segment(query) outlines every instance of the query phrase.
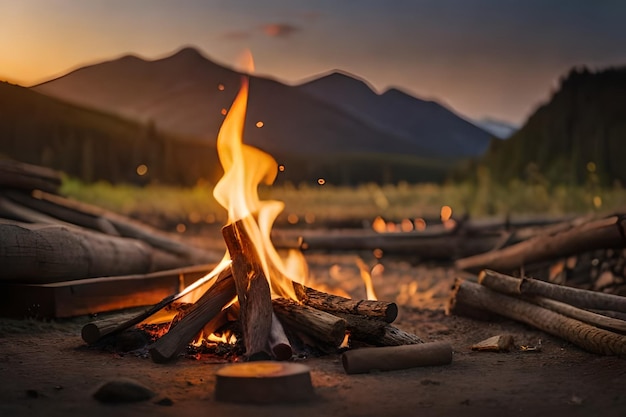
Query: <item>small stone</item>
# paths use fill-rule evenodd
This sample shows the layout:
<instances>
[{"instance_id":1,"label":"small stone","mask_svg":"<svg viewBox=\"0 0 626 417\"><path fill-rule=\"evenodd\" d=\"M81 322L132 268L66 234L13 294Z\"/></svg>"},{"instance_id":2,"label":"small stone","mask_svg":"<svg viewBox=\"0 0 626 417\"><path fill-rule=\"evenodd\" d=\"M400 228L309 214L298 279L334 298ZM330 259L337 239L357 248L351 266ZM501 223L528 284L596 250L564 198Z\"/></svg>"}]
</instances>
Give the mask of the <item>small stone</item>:
<instances>
[{"instance_id":1,"label":"small stone","mask_svg":"<svg viewBox=\"0 0 626 417\"><path fill-rule=\"evenodd\" d=\"M145 401L157 395L151 390L137 381L127 378L119 378L117 379L106 382L95 391L93 395L98 401L106 403L115 403L134 402Z\"/></svg>"},{"instance_id":2,"label":"small stone","mask_svg":"<svg viewBox=\"0 0 626 417\"><path fill-rule=\"evenodd\" d=\"M163 406L172 406L174 403L174 401L168 397L165 397L161 398L156 401L155 400L155 404Z\"/></svg>"}]
</instances>

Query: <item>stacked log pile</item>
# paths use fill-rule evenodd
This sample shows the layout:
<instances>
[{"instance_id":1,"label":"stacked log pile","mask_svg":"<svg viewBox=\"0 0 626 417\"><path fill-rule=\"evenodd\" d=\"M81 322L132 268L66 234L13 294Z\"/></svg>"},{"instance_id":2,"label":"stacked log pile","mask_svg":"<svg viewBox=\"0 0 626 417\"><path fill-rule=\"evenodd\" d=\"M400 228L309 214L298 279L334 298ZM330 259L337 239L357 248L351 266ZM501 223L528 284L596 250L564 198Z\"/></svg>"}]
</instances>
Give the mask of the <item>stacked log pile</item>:
<instances>
[{"instance_id":1,"label":"stacked log pile","mask_svg":"<svg viewBox=\"0 0 626 417\"><path fill-rule=\"evenodd\" d=\"M0 165L0 268L3 272L0 281L3 297L0 314L13 316L64 317L153 303L206 273L220 256L185 244L169 235L137 221L99 208L74 201L59 195L61 177L58 172L41 167L10 161L1 160Z\"/></svg>"},{"instance_id":2,"label":"stacked log pile","mask_svg":"<svg viewBox=\"0 0 626 417\"><path fill-rule=\"evenodd\" d=\"M458 269L478 273L474 279L457 279L449 301L448 313L484 318L486 313L505 317L522 322L559 337L593 353L612 355L626 355L626 291L625 281L626 237L626 216L619 214L598 219L579 218L565 227L542 234L508 247L457 260L455 264Z\"/></svg>"}]
</instances>

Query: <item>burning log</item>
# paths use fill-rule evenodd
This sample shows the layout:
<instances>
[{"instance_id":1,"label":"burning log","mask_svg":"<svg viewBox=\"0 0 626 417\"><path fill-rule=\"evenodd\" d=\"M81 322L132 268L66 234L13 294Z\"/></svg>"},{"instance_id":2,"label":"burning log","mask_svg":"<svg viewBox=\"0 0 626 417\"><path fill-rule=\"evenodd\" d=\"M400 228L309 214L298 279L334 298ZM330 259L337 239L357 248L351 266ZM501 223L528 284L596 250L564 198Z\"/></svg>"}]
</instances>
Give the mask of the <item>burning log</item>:
<instances>
[{"instance_id":1,"label":"burning log","mask_svg":"<svg viewBox=\"0 0 626 417\"><path fill-rule=\"evenodd\" d=\"M222 233L232 260L232 273L235 284L240 305L240 321L242 328L247 357L252 359L256 355L260 355L266 350L272 325L272 304L269 284L262 268L258 253L246 231L242 220L226 225L222 230Z\"/></svg>"},{"instance_id":2,"label":"burning log","mask_svg":"<svg viewBox=\"0 0 626 417\"><path fill-rule=\"evenodd\" d=\"M296 286L296 294L302 303L314 308L331 313L339 313L361 315L381 319L388 323L392 323L396 318L398 313L398 306L393 302L366 300L355 300L318 291L314 289L302 286Z\"/></svg>"},{"instance_id":3,"label":"burning log","mask_svg":"<svg viewBox=\"0 0 626 417\"><path fill-rule=\"evenodd\" d=\"M446 365L452 362L452 349L449 344L441 342L434 342L415 345L398 346L356 349L344 352L342 356L342 364L347 374L367 373L373 371L389 371L424 366Z\"/></svg>"},{"instance_id":4,"label":"burning log","mask_svg":"<svg viewBox=\"0 0 626 417\"><path fill-rule=\"evenodd\" d=\"M114 318L99 320L86 324L81 331L81 335L84 341L89 344L95 344L103 338L108 336L112 336L130 328L140 323L169 305L180 297L180 293L184 287L191 285L191 283L208 274L214 265L201 265L194 267L190 267L158 272L141 276L116 277L105 281L96 287L95 291L102 297L107 289L104 285L111 281L118 289L125 282L141 282L141 288L145 288L145 281L147 281L164 278L168 281L172 281L172 278L176 278L177 285L174 293L167 296L154 305L140 313L132 316L127 319Z\"/></svg>"},{"instance_id":5,"label":"burning log","mask_svg":"<svg viewBox=\"0 0 626 417\"><path fill-rule=\"evenodd\" d=\"M626 336L603 330L582 322L520 299L505 295L494 291L481 285L465 280L457 280L448 304L448 312L456 313L466 309L485 310L530 325L548 333L564 339L590 352L608 355L626 355Z\"/></svg>"},{"instance_id":6,"label":"burning log","mask_svg":"<svg viewBox=\"0 0 626 417\"><path fill-rule=\"evenodd\" d=\"M567 230L548 235L540 235L511 246L501 249L457 260L455 264L458 269L478 272L483 269L489 269L501 271L510 271L531 264L601 248L625 247L626 241L624 237L626 233L626 220L622 214L574 226Z\"/></svg>"},{"instance_id":7,"label":"burning log","mask_svg":"<svg viewBox=\"0 0 626 417\"><path fill-rule=\"evenodd\" d=\"M287 299L277 298L272 301L274 311L285 327L306 333L315 339L331 346L338 347L344 339L347 326L346 321L341 318L328 313Z\"/></svg>"},{"instance_id":8,"label":"burning log","mask_svg":"<svg viewBox=\"0 0 626 417\"><path fill-rule=\"evenodd\" d=\"M220 274L214 283L187 312L183 318L170 328L168 332L160 338L151 346L149 350L153 362L162 363L170 361L185 349L185 348L210 320L214 318L229 302L233 300L236 294L235 282L232 278L231 272L227 269Z\"/></svg>"},{"instance_id":9,"label":"burning log","mask_svg":"<svg viewBox=\"0 0 626 417\"><path fill-rule=\"evenodd\" d=\"M489 270L484 270L479 277L479 283L502 293L512 295L533 295L556 300L582 308L602 310L609 310L621 312L626 312L626 297L564 286L550 283L530 278L517 278Z\"/></svg>"}]
</instances>

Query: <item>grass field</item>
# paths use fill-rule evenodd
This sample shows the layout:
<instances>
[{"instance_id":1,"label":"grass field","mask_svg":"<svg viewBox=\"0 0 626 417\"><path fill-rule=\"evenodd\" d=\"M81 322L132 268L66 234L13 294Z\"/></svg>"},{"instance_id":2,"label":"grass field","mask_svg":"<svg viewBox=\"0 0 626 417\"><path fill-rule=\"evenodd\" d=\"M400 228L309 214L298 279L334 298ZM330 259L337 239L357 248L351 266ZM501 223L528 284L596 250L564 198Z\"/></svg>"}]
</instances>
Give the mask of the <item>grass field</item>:
<instances>
[{"instance_id":1,"label":"grass field","mask_svg":"<svg viewBox=\"0 0 626 417\"><path fill-rule=\"evenodd\" d=\"M467 214L474 218L501 216L550 216L615 211L626 207L626 190L620 187L602 188L595 186L560 186L532 185L514 182L505 187L484 179L478 184L468 182L442 185L430 184L409 184L385 185L369 184L356 187L340 187L331 185L301 186L284 185L260 188L259 193L263 200L271 199L284 201L285 209L276 223L288 222L295 224L357 220L371 221L378 216L391 220L438 217L442 206L446 205L452 207L454 218ZM167 224L183 224L187 225L205 223L222 224L226 223L226 212L215 200L212 195L213 184L203 183L190 188L181 188L153 185L142 187L123 185L113 186L107 183L84 184L76 180L65 179L62 189L62 193L75 199L138 218L159 220Z\"/></svg>"}]
</instances>

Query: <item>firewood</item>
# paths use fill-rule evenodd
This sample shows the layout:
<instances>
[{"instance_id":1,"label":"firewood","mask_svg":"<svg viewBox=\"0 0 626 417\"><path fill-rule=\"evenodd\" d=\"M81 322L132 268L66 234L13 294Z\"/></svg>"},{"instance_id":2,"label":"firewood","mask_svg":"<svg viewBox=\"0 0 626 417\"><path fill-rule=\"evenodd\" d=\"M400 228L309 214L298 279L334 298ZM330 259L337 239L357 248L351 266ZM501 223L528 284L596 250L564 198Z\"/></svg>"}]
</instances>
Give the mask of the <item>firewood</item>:
<instances>
[{"instance_id":1,"label":"firewood","mask_svg":"<svg viewBox=\"0 0 626 417\"><path fill-rule=\"evenodd\" d=\"M263 270L259 255L254 245L245 229L243 221L240 220L223 227L222 232L225 241L232 261L231 269L236 288L240 306L240 321L242 328L247 357L250 358L266 350L271 329L272 317L272 306L270 289L268 281Z\"/></svg>"},{"instance_id":2,"label":"firewood","mask_svg":"<svg viewBox=\"0 0 626 417\"><path fill-rule=\"evenodd\" d=\"M390 325L386 325L384 329L385 331L382 337L379 338L376 344L379 346L396 346L418 344L424 343L422 339L415 335Z\"/></svg>"},{"instance_id":3,"label":"firewood","mask_svg":"<svg viewBox=\"0 0 626 417\"><path fill-rule=\"evenodd\" d=\"M341 344L345 336L346 328L346 321L338 317L323 311L304 305L302 305L294 301L281 298L272 300L274 311L283 325L290 328L306 333L312 337L327 344L337 347Z\"/></svg>"},{"instance_id":4,"label":"firewood","mask_svg":"<svg viewBox=\"0 0 626 417\"><path fill-rule=\"evenodd\" d=\"M626 336L617 334L603 329L599 329L593 326L536 305L526 301L499 293L481 285L464 280L457 280L449 302L448 311L454 313L458 311L457 306L461 305L471 309L484 310L530 325L548 333L566 340L590 352L608 355L626 355Z\"/></svg>"},{"instance_id":5,"label":"firewood","mask_svg":"<svg viewBox=\"0 0 626 417\"><path fill-rule=\"evenodd\" d=\"M47 215L49 220L46 223L56 224L67 223L99 231L112 236L121 236L113 224L107 219L101 216L96 216L92 214L76 210L60 205L51 202L41 198L43 192L37 189L30 194L6 190L3 194L14 202L39 213ZM34 221L42 222L39 219Z\"/></svg>"},{"instance_id":6,"label":"firewood","mask_svg":"<svg viewBox=\"0 0 626 417\"><path fill-rule=\"evenodd\" d=\"M149 352L153 361L159 363L164 363L172 360L176 358L203 328L205 324L215 317L229 302L233 300L236 294L235 282L228 268L218 276L215 281L187 312L183 318L170 328L168 332L159 339L149 348Z\"/></svg>"},{"instance_id":7,"label":"firewood","mask_svg":"<svg viewBox=\"0 0 626 417\"><path fill-rule=\"evenodd\" d=\"M528 297L528 300L540 306L581 321L604 329L621 333L626 333L626 321L585 310L559 301L537 296Z\"/></svg>"},{"instance_id":8,"label":"firewood","mask_svg":"<svg viewBox=\"0 0 626 417\"><path fill-rule=\"evenodd\" d=\"M115 228L115 232L122 236L139 240L144 242L155 248L177 255L182 258L187 260L189 264L199 264L220 261L214 255L205 251L175 240L165 233L148 225L119 214L98 207L45 192L38 192L33 195L38 199L68 210L97 218L99 222L111 224ZM98 230L103 230L101 226Z\"/></svg>"},{"instance_id":9,"label":"firewood","mask_svg":"<svg viewBox=\"0 0 626 417\"><path fill-rule=\"evenodd\" d=\"M56 193L61 185L62 181L60 172L48 168L10 160L0 160L0 187L7 188L14 188L28 190L32 190L37 189L46 191L52 193Z\"/></svg>"},{"instance_id":10,"label":"firewood","mask_svg":"<svg viewBox=\"0 0 626 417\"><path fill-rule=\"evenodd\" d=\"M309 368L303 364L293 363L263 361L246 363L232 364L223 367L216 372L215 399L219 401L247 404L268 404L302 402L314 398L314 391L311 381Z\"/></svg>"},{"instance_id":11,"label":"firewood","mask_svg":"<svg viewBox=\"0 0 626 417\"><path fill-rule=\"evenodd\" d=\"M479 283L500 292L507 294L515 294L534 295L559 301L582 308L626 312L626 297L554 284L530 278L516 278L490 270L486 270L480 273Z\"/></svg>"},{"instance_id":12,"label":"firewood","mask_svg":"<svg viewBox=\"0 0 626 417\"><path fill-rule=\"evenodd\" d=\"M342 363L345 371L349 374L367 373L374 371L389 371L416 367L427 366L445 365L452 363L452 349L449 344L441 342L432 342L423 344L400 346L380 347L355 349L347 351L342 354Z\"/></svg>"},{"instance_id":13,"label":"firewood","mask_svg":"<svg viewBox=\"0 0 626 417\"><path fill-rule=\"evenodd\" d=\"M481 341L469 347L473 350L478 351L501 352L507 352L513 347L514 343L513 336L509 335L497 335Z\"/></svg>"},{"instance_id":14,"label":"firewood","mask_svg":"<svg viewBox=\"0 0 626 417\"><path fill-rule=\"evenodd\" d=\"M12 282L17 281L21 283L47 283L85 278L149 273L154 271L171 269L189 265L188 261L182 260L174 255L154 249L142 242L133 239L110 236L78 228L53 225L32 225L0 224L0 235L2 242L0 249L0 266L3 272L3 280Z\"/></svg>"},{"instance_id":15,"label":"firewood","mask_svg":"<svg viewBox=\"0 0 626 417\"><path fill-rule=\"evenodd\" d=\"M84 341L89 344L96 343L105 337L114 335L124 331L140 323L166 307L178 299L183 288L190 285L199 278L208 274L213 267L212 265L201 265L201 266L182 268L174 270L162 271L142 276L125 277L116 277L117 284L118 288L123 278L127 281L135 281L143 290L145 280L153 280L163 277L168 278L172 277L177 279L178 283L176 291L162 299L157 303L145 310L129 317L114 317L95 321L84 325L81 331L81 335ZM99 288L98 293L103 294L103 288Z\"/></svg>"},{"instance_id":16,"label":"firewood","mask_svg":"<svg viewBox=\"0 0 626 417\"><path fill-rule=\"evenodd\" d=\"M396 318L398 313L398 306L393 302L366 300L355 300L322 292L308 287L302 286L296 289L296 294L302 303L314 308L331 313L342 313L360 315L381 319L391 324Z\"/></svg>"},{"instance_id":17,"label":"firewood","mask_svg":"<svg viewBox=\"0 0 626 417\"><path fill-rule=\"evenodd\" d=\"M282 325L276 315L272 311L272 324L268 341L270 351L274 359L281 361L290 359L293 354L292 348L283 328Z\"/></svg>"},{"instance_id":18,"label":"firewood","mask_svg":"<svg viewBox=\"0 0 626 417\"><path fill-rule=\"evenodd\" d=\"M477 272L483 269L490 269L505 272L531 264L557 258L569 256L574 254L601 248L625 247L626 242L623 237L626 233L626 219L621 215L617 215L574 226L567 230L548 235L540 235L511 246L498 250L460 259L455 262L457 269Z\"/></svg>"},{"instance_id":19,"label":"firewood","mask_svg":"<svg viewBox=\"0 0 626 417\"><path fill-rule=\"evenodd\" d=\"M280 245L289 247L296 246L303 251L324 250L340 251L369 250L379 249L388 254L410 254L421 258L447 260L470 256L491 250L502 241L502 232L486 232L474 235L469 239L464 234L458 234L451 230L412 232L379 233L369 230L342 230L334 233L311 233L303 235L296 245L294 240L275 234L274 240Z\"/></svg>"}]
</instances>

